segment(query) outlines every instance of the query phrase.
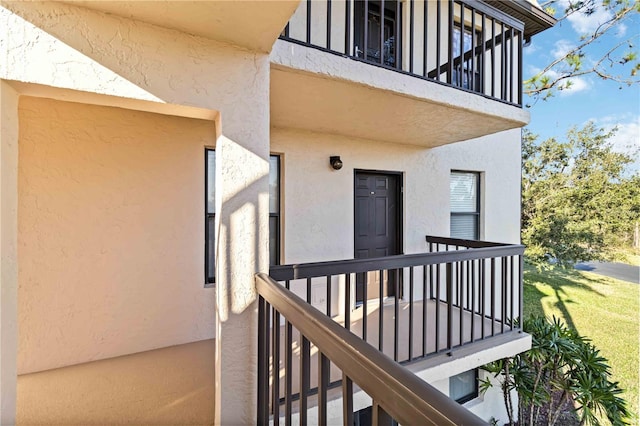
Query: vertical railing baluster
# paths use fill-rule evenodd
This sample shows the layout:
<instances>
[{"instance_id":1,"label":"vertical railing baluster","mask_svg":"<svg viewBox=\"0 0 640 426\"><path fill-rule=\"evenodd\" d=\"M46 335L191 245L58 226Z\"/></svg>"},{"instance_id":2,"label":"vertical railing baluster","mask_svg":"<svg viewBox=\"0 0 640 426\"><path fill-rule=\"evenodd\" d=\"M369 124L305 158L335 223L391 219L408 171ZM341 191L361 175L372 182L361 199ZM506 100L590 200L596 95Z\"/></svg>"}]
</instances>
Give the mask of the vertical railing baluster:
<instances>
[{"instance_id":1,"label":"vertical railing baluster","mask_svg":"<svg viewBox=\"0 0 640 426\"><path fill-rule=\"evenodd\" d=\"M448 6L448 45L447 80L448 85L453 83L453 79L454 45L453 35L454 33L454 3L449 1Z\"/></svg>"},{"instance_id":2,"label":"vertical railing baluster","mask_svg":"<svg viewBox=\"0 0 640 426\"><path fill-rule=\"evenodd\" d=\"M343 373L342 379L343 415L343 426L354 426L353 399L353 384L351 379Z\"/></svg>"},{"instance_id":3,"label":"vertical railing baluster","mask_svg":"<svg viewBox=\"0 0 640 426\"><path fill-rule=\"evenodd\" d=\"M306 7L306 14L307 12L306 19L306 43L310 45L311 39L311 20L312 22L311 13L311 6L312 0L307 0Z\"/></svg>"},{"instance_id":4,"label":"vertical railing baluster","mask_svg":"<svg viewBox=\"0 0 640 426\"><path fill-rule=\"evenodd\" d=\"M384 38L385 8L385 0L380 0L380 65L384 65ZM365 20L365 26L367 23Z\"/></svg>"},{"instance_id":5,"label":"vertical railing baluster","mask_svg":"<svg viewBox=\"0 0 640 426\"><path fill-rule=\"evenodd\" d=\"M322 426L327 426L327 392L330 381L330 361L324 354L318 351L318 362L319 360L318 369L318 424Z\"/></svg>"},{"instance_id":6,"label":"vertical railing baluster","mask_svg":"<svg viewBox=\"0 0 640 426\"><path fill-rule=\"evenodd\" d=\"M510 260L510 316L510 330L514 330L514 321L515 317L514 312L515 305L514 304L514 269L515 257L511 255Z\"/></svg>"},{"instance_id":7,"label":"vertical railing baluster","mask_svg":"<svg viewBox=\"0 0 640 426\"><path fill-rule=\"evenodd\" d=\"M486 35L485 29L486 25L486 15L481 12L480 16L482 20L481 29L481 41L482 51L479 57L479 61L478 65L480 76L480 86L479 91L485 95L485 84L486 72L485 67L486 45L485 39Z\"/></svg>"},{"instance_id":8,"label":"vertical railing baluster","mask_svg":"<svg viewBox=\"0 0 640 426\"><path fill-rule=\"evenodd\" d=\"M495 305L496 290L495 285L496 287L495 272L495 258L493 257L491 258L490 269L491 277L490 281L491 285L491 336L495 336L495 322L496 318Z\"/></svg>"},{"instance_id":9,"label":"vertical railing baluster","mask_svg":"<svg viewBox=\"0 0 640 426\"><path fill-rule=\"evenodd\" d=\"M400 287L399 283L400 279L399 269L395 269L394 276L394 295L395 299L394 308L394 360L398 362L399 336L399 307Z\"/></svg>"},{"instance_id":10,"label":"vertical railing baluster","mask_svg":"<svg viewBox=\"0 0 640 426\"><path fill-rule=\"evenodd\" d=\"M268 352L269 348L269 320L267 312L269 308L267 303L261 295L258 301L258 362L257 419L258 425L267 425L269 421L269 356Z\"/></svg>"},{"instance_id":11,"label":"vertical railing baluster","mask_svg":"<svg viewBox=\"0 0 640 426\"><path fill-rule=\"evenodd\" d=\"M327 275L326 278L326 299L327 297L326 306L326 315L329 317L333 316L332 315L332 282L331 275Z\"/></svg>"},{"instance_id":12,"label":"vertical railing baluster","mask_svg":"<svg viewBox=\"0 0 640 426\"><path fill-rule=\"evenodd\" d=\"M517 45L518 57L518 75L517 79L518 95L518 105L522 106L523 102L523 56L522 58L523 50L522 45L523 37L523 33L524 32L520 31Z\"/></svg>"},{"instance_id":13,"label":"vertical railing baluster","mask_svg":"<svg viewBox=\"0 0 640 426\"><path fill-rule=\"evenodd\" d=\"M501 67L501 99L507 101L506 79L507 68L506 51L506 39L505 24L502 22L500 22L501 46L500 45Z\"/></svg>"},{"instance_id":14,"label":"vertical railing baluster","mask_svg":"<svg viewBox=\"0 0 640 426\"><path fill-rule=\"evenodd\" d=\"M519 301L518 312L519 326L520 330L523 330L523 285L524 263L524 259L523 255L519 255L519 272L518 285Z\"/></svg>"},{"instance_id":15,"label":"vertical railing baluster","mask_svg":"<svg viewBox=\"0 0 640 426\"><path fill-rule=\"evenodd\" d=\"M307 424L308 412L308 394L310 386L310 343L306 336L301 335L300 364L300 397L299 401L300 413L300 424ZM306 283L306 302L311 306L311 278L307 278Z\"/></svg>"},{"instance_id":16,"label":"vertical railing baluster","mask_svg":"<svg viewBox=\"0 0 640 426\"><path fill-rule=\"evenodd\" d=\"M496 72L495 55L495 20L492 16L491 21L491 96L495 98L495 82L497 71Z\"/></svg>"},{"instance_id":17,"label":"vertical railing baluster","mask_svg":"<svg viewBox=\"0 0 640 426\"><path fill-rule=\"evenodd\" d=\"M481 324L481 339L485 339L485 332L486 310L486 278L485 274L486 274L485 268L486 264L486 259L479 259L480 263L480 276L481 298L481 318L480 316Z\"/></svg>"},{"instance_id":18,"label":"vertical railing baluster","mask_svg":"<svg viewBox=\"0 0 640 426\"><path fill-rule=\"evenodd\" d=\"M509 89L510 97L509 101L513 103L514 101L513 91L514 77L514 73L513 69L514 63L514 42L515 30L512 26L510 29L510 42L509 65L510 69L509 74L509 83L510 91Z\"/></svg>"},{"instance_id":19,"label":"vertical railing baluster","mask_svg":"<svg viewBox=\"0 0 640 426\"><path fill-rule=\"evenodd\" d=\"M461 275L460 280L461 280L460 289L461 295L460 293L460 298L461 302L459 308L459 332L460 336L459 345L464 345L464 306L463 306L465 295L465 276L464 263L463 261L459 261Z\"/></svg>"},{"instance_id":20,"label":"vertical railing baluster","mask_svg":"<svg viewBox=\"0 0 640 426\"><path fill-rule=\"evenodd\" d=\"M378 343L379 352L383 352L384 344L384 288L384 284L383 280L384 274L383 270L379 270L379 320Z\"/></svg>"},{"instance_id":21,"label":"vertical railing baluster","mask_svg":"<svg viewBox=\"0 0 640 426\"><path fill-rule=\"evenodd\" d=\"M475 51L476 23L475 21L476 13L475 9L471 9L471 53L470 62L471 60L470 68L471 72L470 83L470 89L474 91L479 91L475 83L475 60L476 56Z\"/></svg>"},{"instance_id":22,"label":"vertical railing baluster","mask_svg":"<svg viewBox=\"0 0 640 426\"><path fill-rule=\"evenodd\" d=\"M429 2L424 0L423 0L422 5L423 3L423 71L422 76L427 77L428 75L428 28L429 30L428 21L428 6Z\"/></svg>"},{"instance_id":23,"label":"vertical railing baluster","mask_svg":"<svg viewBox=\"0 0 640 426\"><path fill-rule=\"evenodd\" d=\"M507 289L507 266L506 261L507 263L507 257L501 257L501 271L502 275L501 280L502 285L501 294L501 333L504 333L506 316L507 301L507 297L506 293Z\"/></svg>"},{"instance_id":24,"label":"vertical railing baluster","mask_svg":"<svg viewBox=\"0 0 640 426\"><path fill-rule=\"evenodd\" d=\"M382 406L378 404L378 402L374 400L372 406L372 424L379 426L391 426L395 424L392 417L386 412Z\"/></svg>"},{"instance_id":25,"label":"vertical railing baluster","mask_svg":"<svg viewBox=\"0 0 640 426\"><path fill-rule=\"evenodd\" d=\"M413 357L413 325L414 303L413 298L414 290L414 266L410 266L409 269L409 334L408 349L409 351L408 360L411 360Z\"/></svg>"},{"instance_id":26,"label":"vertical railing baluster","mask_svg":"<svg viewBox=\"0 0 640 426\"><path fill-rule=\"evenodd\" d=\"M286 318L285 325L285 344L286 348L285 355L285 426L291 426L292 418L292 386L293 364L293 332L292 325ZM285 288L290 291L290 282L288 279L285 283Z\"/></svg>"},{"instance_id":27,"label":"vertical railing baluster","mask_svg":"<svg viewBox=\"0 0 640 426\"><path fill-rule=\"evenodd\" d=\"M457 85L460 87L464 87L464 75L466 71L464 65L464 47L465 23L464 19L465 11L464 3L460 3L460 29L459 54L460 54L459 58L460 68L458 72Z\"/></svg>"},{"instance_id":28,"label":"vertical railing baluster","mask_svg":"<svg viewBox=\"0 0 640 426\"><path fill-rule=\"evenodd\" d=\"M436 3L436 80L440 82L440 78L441 72L440 73L441 40L441 1L439 0Z\"/></svg>"},{"instance_id":29,"label":"vertical railing baluster","mask_svg":"<svg viewBox=\"0 0 640 426\"><path fill-rule=\"evenodd\" d=\"M363 272L363 309L362 332L362 337L364 341L367 341L367 337L368 307L368 297L367 293L368 281L368 272Z\"/></svg>"},{"instance_id":30,"label":"vertical railing baluster","mask_svg":"<svg viewBox=\"0 0 640 426\"><path fill-rule=\"evenodd\" d=\"M345 321L344 327L348 330L350 330L351 314L351 307L352 309L351 300L351 274L347 273L345 276L345 305L344 307L345 311L344 315Z\"/></svg>"},{"instance_id":31,"label":"vertical railing baluster","mask_svg":"<svg viewBox=\"0 0 640 426\"><path fill-rule=\"evenodd\" d=\"M435 353L439 352L440 334L440 320L441 288L440 273L442 265L437 263L435 276L436 280L436 296L435 303L436 301L435 318Z\"/></svg>"},{"instance_id":32,"label":"vertical railing baluster","mask_svg":"<svg viewBox=\"0 0 640 426\"><path fill-rule=\"evenodd\" d=\"M403 69L402 64L403 55L402 48L402 35L400 29L401 25L403 21L400 11L400 1L395 1L395 14L397 22L395 26L394 42L395 46L395 68L399 70ZM384 21L382 21L382 25L384 25Z\"/></svg>"},{"instance_id":33,"label":"vertical railing baluster","mask_svg":"<svg viewBox=\"0 0 640 426\"><path fill-rule=\"evenodd\" d=\"M476 267L475 269L476 261L471 259L469 267L471 271L470 279L471 283L471 298L470 311L471 315L470 338L470 342L474 342L475 326L475 320L476 312L475 305L476 307L475 276Z\"/></svg>"},{"instance_id":34,"label":"vertical railing baluster","mask_svg":"<svg viewBox=\"0 0 640 426\"><path fill-rule=\"evenodd\" d=\"M427 293L427 279L428 275L427 270L427 265L423 265L423 281L422 304L422 356L425 356L427 352L427 340L426 342L427 334L427 308L428 304ZM426 8L426 1L425 6Z\"/></svg>"},{"instance_id":35,"label":"vertical railing baluster","mask_svg":"<svg viewBox=\"0 0 640 426\"><path fill-rule=\"evenodd\" d=\"M326 48L331 51L331 20L332 22L331 15L332 15L331 0L326 0L327 2L327 22L326 29L327 33L326 38Z\"/></svg>"},{"instance_id":36,"label":"vertical railing baluster","mask_svg":"<svg viewBox=\"0 0 640 426\"><path fill-rule=\"evenodd\" d=\"M369 0L364 0L364 10L363 27L364 25L363 34L363 56L364 60L367 60L368 42L368 26L369 4ZM355 56L359 56L357 50Z\"/></svg>"},{"instance_id":37,"label":"vertical railing baluster","mask_svg":"<svg viewBox=\"0 0 640 426\"><path fill-rule=\"evenodd\" d=\"M414 74L414 13L414 0L409 0L409 32L410 30L409 37L409 72ZM398 51L400 47L397 43L396 46L396 50Z\"/></svg>"},{"instance_id":38,"label":"vertical railing baluster","mask_svg":"<svg viewBox=\"0 0 640 426\"><path fill-rule=\"evenodd\" d=\"M452 278L453 271L453 267L452 263L447 263L446 266L446 278L445 276L447 295L447 348L449 351L452 347L452 332L453 326L452 322L453 318L453 276Z\"/></svg>"},{"instance_id":39,"label":"vertical railing baluster","mask_svg":"<svg viewBox=\"0 0 640 426\"><path fill-rule=\"evenodd\" d=\"M350 8L352 0L345 0L345 38L344 51L347 56L352 56L351 49L352 51L351 34L351 8Z\"/></svg>"},{"instance_id":40,"label":"vertical railing baluster","mask_svg":"<svg viewBox=\"0 0 640 426\"><path fill-rule=\"evenodd\" d=\"M272 400L273 424L275 426L279 426L280 406L280 327L280 314L274 307L273 312L273 329L272 333L273 337L272 350L272 387L273 391Z\"/></svg>"}]
</instances>

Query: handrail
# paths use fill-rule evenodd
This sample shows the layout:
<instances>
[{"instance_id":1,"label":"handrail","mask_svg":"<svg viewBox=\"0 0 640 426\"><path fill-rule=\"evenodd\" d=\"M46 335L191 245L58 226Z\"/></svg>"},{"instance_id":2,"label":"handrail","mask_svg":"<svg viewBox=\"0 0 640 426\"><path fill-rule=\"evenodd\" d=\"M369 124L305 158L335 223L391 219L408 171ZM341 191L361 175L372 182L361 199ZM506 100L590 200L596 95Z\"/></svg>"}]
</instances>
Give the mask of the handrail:
<instances>
[{"instance_id":1,"label":"handrail","mask_svg":"<svg viewBox=\"0 0 640 426\"><path fill-rule=\"evenodd\" d=\"M499 247L509 247L518 246L520 245L485 241L477 240L470 240L457 238L434 236L430 235L426 235L426 242L429 243L463 247L472 248Z\"/></svg>"},{"instance_id":2,"label":"handrail","mask_svg":"<svg viewBox=\"0 0 640 426\"><path fill-rule=\"evenodd\" d=\"M350 273L358 273L386 269L398 269L412 266L441 264L494 257L522 255L525 247L519 244L507 245L502 245L495 243L474 242L466 240L442 239L437 241L435 237L431 237L435 239L427 242L450 241L452 243L442 242L442 244L455 245L455 241L478 244L471 250L461 250L445 252L435 252L362 259L355 259L272 266L269 275L276 280L280 281Z\"/></svg>"},{"instance_id":3,"label":"handrail","mask_svg":"<svg viewBox=\"0 0 640 426\"><path fill-rule=\"evenodd\" d=\"M266 274L261 273L256 275L256 288L259 295L279 312L340 369L373 399L374 404L381 407L393 418L401 424L466 425L488 424L464 408L356 336L314 308L290 291L284 288ZM268 377L261 377L260 383L268 383Z\"/></svg>"}]
</instances>

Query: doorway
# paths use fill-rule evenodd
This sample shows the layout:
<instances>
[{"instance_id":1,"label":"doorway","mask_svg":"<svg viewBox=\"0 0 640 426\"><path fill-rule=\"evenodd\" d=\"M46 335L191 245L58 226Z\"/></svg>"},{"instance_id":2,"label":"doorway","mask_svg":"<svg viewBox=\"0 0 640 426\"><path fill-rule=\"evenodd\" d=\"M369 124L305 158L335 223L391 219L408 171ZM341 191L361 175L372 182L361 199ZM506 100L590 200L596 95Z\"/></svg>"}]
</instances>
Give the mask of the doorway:
<instances>
[{"instance_id":1,"label":"doorway","mask_svg":"<svg viewBox=\"0 0 640 426\"><path fill-rule=\"evenodd\" d=\"M354 237L355 241L354 258L359 259L389 256L401 254L402 240L402 229L401 225L402 211L402 175L398 173L371 171L356 171L354 182ZM367 273L367 299L380 298L380 274L375 271ZM390 277L386 271L382 274L383 286L383 296L393 295L396 278L392 272ZM356 303L364 302L364 274L358 274L356 282Z\"/></svg>"}]
</instances>

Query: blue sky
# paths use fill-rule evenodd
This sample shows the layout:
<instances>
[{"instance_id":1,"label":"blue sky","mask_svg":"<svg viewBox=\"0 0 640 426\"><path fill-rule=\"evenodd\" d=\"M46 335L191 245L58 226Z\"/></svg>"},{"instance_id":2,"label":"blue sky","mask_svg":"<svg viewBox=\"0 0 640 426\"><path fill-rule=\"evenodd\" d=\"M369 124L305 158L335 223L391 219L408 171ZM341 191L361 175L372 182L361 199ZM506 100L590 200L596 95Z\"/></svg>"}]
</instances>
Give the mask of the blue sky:
<instances>
[{"instance_id":1,"label":"blue sky","mask_svg":"<svg viewBox=\"0 0 640 426\"><path fill-rule=\"evenodd\" d=\"M531 115L531 122L528 127L534 133L539 134L542 139L554 136L561 137L574 125L581 126L591 120L601 127L610 128L617 125L619 129L612 142L616 150L629 152L630 147L640 147L640 84L619 88L621 84L611 81L605 81L594 75L573 78L573 86L568 90L560 91L546 101L539 100L529 108ZM577 16L533 37L531 44L524 51L524 75L526 79L548 64L564 50L578 42L581 34L591 32L605 17L605 10L599 9L591 17ZM591 48L593 59L600 58L602 53L612 46L632 36L637 50L640 45L640 14L634 12L613 34L607 35ZM636 158L634 169L640 170L640 158ZM629 76L629 67L621 71ZM532 103L532 99L525 99L525 104Z\"/></svg>"}]
</instances>

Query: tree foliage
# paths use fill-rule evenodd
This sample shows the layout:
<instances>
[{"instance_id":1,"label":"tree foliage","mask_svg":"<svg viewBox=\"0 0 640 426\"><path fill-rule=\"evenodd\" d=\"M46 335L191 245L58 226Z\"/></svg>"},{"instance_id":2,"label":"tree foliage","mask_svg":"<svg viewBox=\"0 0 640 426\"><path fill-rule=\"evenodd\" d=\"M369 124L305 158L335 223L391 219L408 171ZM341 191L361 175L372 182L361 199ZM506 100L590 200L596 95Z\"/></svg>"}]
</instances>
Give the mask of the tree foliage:
<instances>
[{"instance_id":1,"label":"tree foliage","mask_svg":"<svg viewBox=\"0 0 640 426\"><path fill-rule=\"evenodd\" d=\"M510 424L514 424L515 415L510 391L515 390L518 395L518 425L555 425L560 417L566 402L575 402L575 410L581 424L599 425L605 417L613 426L629 424L629 413L617 382L612 382L608 361L590 341L564 325L555 316L552 320L542 317L532 317L524 322L523 327L532 337L532 348L526 352L488 364L483 368L500 380L506 406L509 416ZM485 391L492 385L487 378L480 384Z\"/></svg>"},{"instance_id":2,"label":"tree foliage","mask_svg":"<svg viewBox=\"0 0 640 426\"><path fill-rule=\"evenodd\" d=\"M606 131L589 122L582 128L572 128L562 140L552 138L539 142L537 136L525 130L523 139L522 202L522 239L527 248L527 259L533 263L543 264L552 258L562 266L571 266L578 261L613 259L618 248L631 245L633 228L640 219L640 175L637 171L631 175L628 169L633 160L632 155L615 152L609 141L616 130Z\"/></svg>"},{"instance_id":3,"label":"tree foliage","mask_svg":"<svg viewBox=\"0 0 640 426\"><path fill-rule=\"evenodd\" d=\"M561 26L573 20L592 17L597 19L598 25L592 31L582 34L543 69L524 82L524 92L536 100L540 98L545 99L553 95L556 90L566 90L571 88L574 78L591 74L603 79L617 82L621 87L640 83L640 63L637 50L638 35L636 30L631 30L629 36L623 36L628 27L634 28L637 23L628 23L639 16L640 0L549 0L540 2L542 8L557 19L557 26Z\"/></svg>"}]
</instances>

